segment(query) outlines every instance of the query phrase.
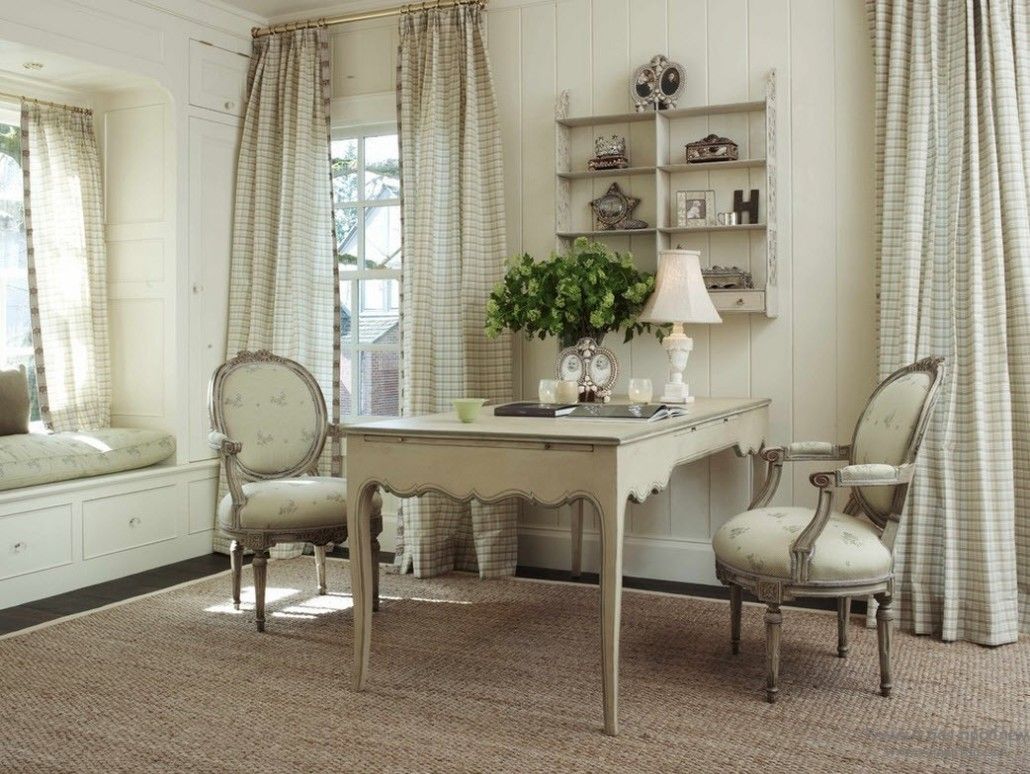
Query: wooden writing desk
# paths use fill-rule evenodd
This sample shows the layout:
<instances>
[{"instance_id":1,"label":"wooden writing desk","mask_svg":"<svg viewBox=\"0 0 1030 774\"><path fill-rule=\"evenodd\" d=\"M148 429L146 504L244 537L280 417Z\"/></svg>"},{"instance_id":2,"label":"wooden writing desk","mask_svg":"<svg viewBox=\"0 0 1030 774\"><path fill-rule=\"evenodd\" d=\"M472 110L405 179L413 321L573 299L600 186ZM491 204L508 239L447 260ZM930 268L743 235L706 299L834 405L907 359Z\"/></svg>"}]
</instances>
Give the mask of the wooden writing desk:
<instances>
[{"instance_id":1,"label":"wooden writing desk","mask_svg":"<svg viewBox=\"0 0 1030 774\"><path fill-rule=\"evenodd\" d=\"M628 499L641 502L651 493L667 487L673 468L732 447L741 456L758 453L767 435L769 399L699 398L689 406L689 415L650 423L634 420L494 417L489 406L475 423L461 424L453 412L347 426L346 476L348 483L348 517L354 610L355 688L363 689L368 675L372 618L372 583L370 518L372 499L378 486L404 498L436 491L460 501L494 502L515 496L552 507L583 500L592 504L599 515L601 543L601 629L604 731L614 736L618 731L618 675L623 536Z\"/></svg>"}]
</instances>

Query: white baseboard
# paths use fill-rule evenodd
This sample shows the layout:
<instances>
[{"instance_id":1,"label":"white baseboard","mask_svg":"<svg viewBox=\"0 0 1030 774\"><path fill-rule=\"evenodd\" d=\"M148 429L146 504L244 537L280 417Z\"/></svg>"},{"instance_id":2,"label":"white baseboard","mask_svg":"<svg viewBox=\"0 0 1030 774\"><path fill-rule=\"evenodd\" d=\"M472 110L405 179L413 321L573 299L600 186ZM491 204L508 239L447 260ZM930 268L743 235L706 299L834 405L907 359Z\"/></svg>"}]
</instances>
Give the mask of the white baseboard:
<instances>
[{"instance_id":1,"label":"white baseboard","mask_svg":"<svg viewBox=\"0 0 1030 774\"><path fill-rule=\"evenodd\" d=\"M676 538L656 538L629 535L624 539L624 576L713 585L720 585L714 573L714 553L709 541L695 541ZM556 528L519 526L518 561L520 565L539 568L566 570L570 568L571 537L569 528ZM586 531L584 535L582 569L587 572L597 572L600 564L599 534ZM397 515L384 513L380 545L383 550L393 552L396 541Z\"/></svg>"},{"instance_id":2,"label":"white baseboard","mask_svg":"<svg viewBox=\"0 0 1030 774\"><path fill-rule=\"evenodd\" d=\"M623 576L720 586L714 571L714 553L708 541L694 541L675 538L655 538L629 535L625 537L623 547ZM519 564L550 569L569 570L571 561L571 537L569 528L522 527L519 531ZM600 543L598 533L584 533L583 540L582 571L597 572L600 566Z\"/></svg>"}]
</instances>

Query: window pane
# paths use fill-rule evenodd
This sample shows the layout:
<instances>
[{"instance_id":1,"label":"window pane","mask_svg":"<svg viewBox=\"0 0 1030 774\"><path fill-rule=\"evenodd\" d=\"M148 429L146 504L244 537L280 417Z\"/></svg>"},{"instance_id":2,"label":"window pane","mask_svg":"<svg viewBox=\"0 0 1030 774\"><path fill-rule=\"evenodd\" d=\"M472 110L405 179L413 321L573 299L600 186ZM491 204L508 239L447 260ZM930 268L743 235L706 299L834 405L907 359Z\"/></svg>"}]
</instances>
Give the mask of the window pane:
<instances>
[{"instance_id":1,"label":"window pane","mask_svg":"<svg viewBox=\"0 0 1030 774\"><path fill-rule=\"evenodd\" d=\"M398 139L396 134L365 138L365 200L392 199L398 198L400 189Z\"/></svg>"},{"instance_id":2,"label":"window pane","mask_svg":"<svg viewBox=\"0 0 1030 774\"><path fill-rule=\"evenodd\" d=\"M359 286L359 343L364 344L395 344L399 342L399 284L397 280L374 279L360 281Z\"/></svg>"},{"instance_id":3,"label":"window pane","mask_svg":"<svg viewBox=\"0 0 1030 774\"><path fill-rule=\"evenodd\" d=\"M399 354L395 352L360 352L360 376L361 382L359 414L363 415L386 416L395 416L399 414L400 403L399 376Z\"/></svg>"},{"instance_id":4,"label":"window pane","mask_svg":"<svg viewBox=\"0 0 1030 774\"><path fill-rule=\"evenodd\" d=\"M341 416L348 416L353 415L354 400L353 395L353 353L351 350L344 348L341 354L341 384L340 388L341 398Z\"/></svg>"},{"instance_id":5,"label":"window pane","mask_svg":"<svg viewBox=\"0 0 1030 774\"><path fill-rule=\"evenodd\" d=\"M333 194L335 202L352 202L358 200L358 139L352 138L343 140L336 140L331 143Z\"/></svg>"},{"instance_id":6,"label":"window pane","mask_svg":"<svg viewBox=\"0 0 1030 774\"><path fill-rule=\"evenodd\" d=\"M340 285L341 317L341 340L344 346L352 345L353 341L355 325L355 319L353 306L352 283L350 280L341 280Z\"/></svg>"},{"instance_id":7,"label":"window pane","mask_svg":"<svg viewBox=\"0 0 1030 774\"><path fill-rule=\"evenodd\" d=\"M375 206L366 208L365 223L365 268L372 269L392 268L390 269L401 269L401 217L399 204L392 206Z\"/></svg>"},{"instance_id":8,"label":"window pane","mask_svg":"<svg viewBox=\"0 0 1030 774\"><path fill-rule=\"evenodd\" d=\"M29 306L26 247L24 229L23 178L20 163L20 126L0 122L0 368L26 366L31 406L31 418L34 422L40 418L37 398Z\"/></svg>"},{"instance_id":9,"label":"window pane","mask_svg":"<svg viewBox=\"0 0 1030 774\"><path fill-rule=\"evenodd\" d=\"M341 272L354 271L358 266L359 243L358 228L359 207L343 207L334 209L335 227L335 233L337 241L336 251L340 265Z\"/></svg>"}]
</instances>

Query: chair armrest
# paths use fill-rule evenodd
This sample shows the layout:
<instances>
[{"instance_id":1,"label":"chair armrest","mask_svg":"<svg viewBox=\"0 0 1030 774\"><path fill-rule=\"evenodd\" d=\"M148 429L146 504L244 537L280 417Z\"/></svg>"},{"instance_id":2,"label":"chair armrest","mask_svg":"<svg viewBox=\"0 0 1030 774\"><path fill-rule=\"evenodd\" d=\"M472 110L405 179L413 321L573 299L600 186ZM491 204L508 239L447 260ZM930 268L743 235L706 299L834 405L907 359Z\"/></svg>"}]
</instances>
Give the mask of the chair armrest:
<instances>
[{"instance_id":1,"label":"chair armrest","mask_svg":"<svg viewBox=\"0 0 1030 774\"><path fill-rule=\"evenodd\" d=\"M811 562L814 552L816 542L828 522L832 509L834 479L832 473L817 473L810 476L811 483L820 488L817 506L812 519L791 545L791 572L793 581L803 583L808 581Z\"/></svg>"},{"instance_id":2,"label":"chair armrest","mask_svg":"<svg viewBox=\"0 0 1030 774\"><path fill-rule=\"evenodd\" d=\"M911 463L899 466L877 463L870 464L857 464L845 466L834 472L834 484L839 487L894 486L911 483L915 472L915 465Z\"/></svg>"},{"instance_id":3,"label":"chair armrest","mask_svg":"<svg viewBox=\"0 0 1030 774\"><path fill-rule=\"evenodd\" d=\"M795 441L784 447L784 462L824 460L843 460L848 459L850 452L850 445L841 445L819 441Z\"/></svg>"},{"instance_id":4,"label":"chair armrest","mask_svg":"<svg viewBox=\"0 0 1030 774\"><path fill-rule=\"evenodd\" d=\"M850 445L840 445L827 442L800 441L791 443L786 446L769 447L762 450L758 455L768 463L766 479L763 485L750 504L749 509L765 507L773 497L780 483L783 463L807 461L831 461L848 459L850 452Z\"/></svg>"},{"instance_id":5,"label":"chair armrest","mask_svg":"<svg viewBox=\"0 0 1030 774\"><path fill-rule=\"evenodd\" d=\"M223 455L237 455L242 449L242 442L232 440L226 435L217 431L211 431L208 437L208 443L211 448Z\"/></svg>"},{"instance_id":6,"label":"chair armrest","mask_svg":"<svg viewBox=\"0 0 1030 774\"><path fill-rule=\"evenodd\" d=\"M212 431L208 437L209 446L217 452L224 465L225 479L233 504L232 522L234 527L239 527L239 512L248 500L243 492L237 456L242 449L242 442L232 440L222 432Z\"/></svg>"},{"instance_id":7,"label":"chair armrest","mask_svg":"<svg viewBox=\"0 0 1030 774\"><path fill-rule=\"evenodd\" d=\"M828 522L831 511L834 487L895 486L910 484L914 476L915 464L910 463L899 466L874 463L848 465L834 471L814 473L810 477L810 482L820 490L816 511L812 519L791 546L791 567L793 580L806 583L816 541Z\"/></svg>"}]
</instances>

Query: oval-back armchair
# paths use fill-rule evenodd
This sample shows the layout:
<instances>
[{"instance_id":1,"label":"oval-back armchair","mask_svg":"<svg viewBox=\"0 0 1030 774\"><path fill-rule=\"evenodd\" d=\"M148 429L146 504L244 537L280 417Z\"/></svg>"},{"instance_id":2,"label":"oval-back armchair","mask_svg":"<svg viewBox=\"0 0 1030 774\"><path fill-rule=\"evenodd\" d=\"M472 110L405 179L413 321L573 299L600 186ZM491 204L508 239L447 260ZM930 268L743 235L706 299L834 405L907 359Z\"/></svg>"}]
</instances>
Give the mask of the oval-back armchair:
<instances>
[{"instance_id":1,"label":"oval-back armchair","mask_svg":"<svg viewBox=\"0 0 1030 774\"><path fill-rule=\"evenodd\" d=\"M848 622L851 596L874 596L879 606L876 613L882 696L889 696L892 688L890 657L893 582L892 549L914 473L918 452L937 398L944 372L943 359L932 356L902 368L888 376L872 394L856 425L850 446L821 442L796 442L784 447L767 448L760 454L768 463L767 478L748 510L723 524L713 539L717 578L731 589L731 652L739 653L742 590L747 590L768 606L765 616L767 647L767 700L777 700L782 602L799 597L838 598L838 656L845 657L848 651ZM810 481L818 490L817 509L797 507L770 507L786 462L848 461L837 470L812 474ZM850 496L842 511L833 510L834 488L850 488Z\"/></svg>"},{"instance_id":2,"label":"oval-back armchair","mask_svg":"<svg viewBox=\"0 0 1030 774\"><path fill-rule=\"evenodd\" d=\"M325 555L329 543L343 543L347 537L346 481L341 478L317 476L317 465L328 436L339 433L339 427L328 422L325 401L315 378L297 362L263 351L243 351L216 369L209 386L208 402L212 429L209 441L222 460L229 492L220 502L217 510L219 527L233 540L230 548L233 602L240 609L242 557L244 549L252 550L257 631L265 629L265 593L269 548L283 542L311 542L315 548L318 593L326 594ZM373 504L372 535L377 536L381 530L381 500L377 497ZM378 541L373 538L374 595L378 607Z\"/></svg>"}]
</instances>

